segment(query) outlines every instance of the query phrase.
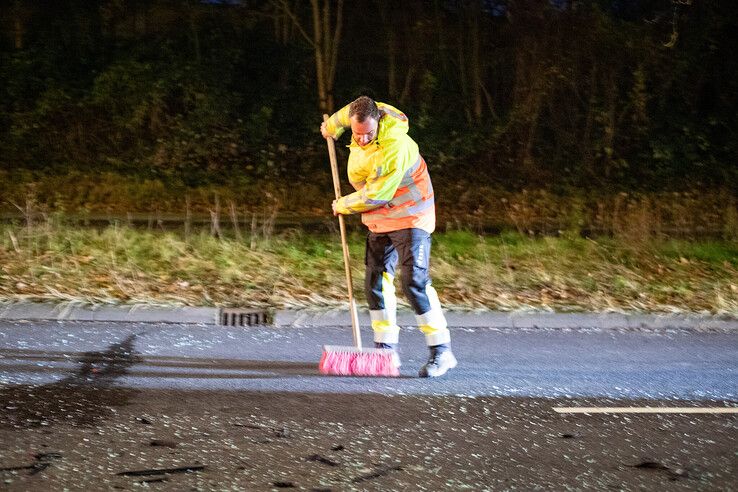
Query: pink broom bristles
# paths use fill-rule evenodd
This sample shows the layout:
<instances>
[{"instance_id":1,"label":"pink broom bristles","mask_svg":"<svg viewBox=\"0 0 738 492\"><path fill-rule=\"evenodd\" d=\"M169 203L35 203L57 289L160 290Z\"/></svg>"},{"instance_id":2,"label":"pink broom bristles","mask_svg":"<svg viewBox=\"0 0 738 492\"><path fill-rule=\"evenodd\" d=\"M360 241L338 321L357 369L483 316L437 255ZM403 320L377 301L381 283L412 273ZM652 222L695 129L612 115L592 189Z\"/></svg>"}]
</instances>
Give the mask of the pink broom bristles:
<instances>
[{"instance_id":1,"label":"pink broom bristles","mask_svg":"<svg viewBox=\"0 0 738 492\"><path fill-rule=\"evenodd\" d=\"M354 347L325 346L319 365L319 369L322 374L345 376L383 376L394 377L399 376L400 361L396 351L389 349L358 349Z\"/></svg>"}]
</instances>

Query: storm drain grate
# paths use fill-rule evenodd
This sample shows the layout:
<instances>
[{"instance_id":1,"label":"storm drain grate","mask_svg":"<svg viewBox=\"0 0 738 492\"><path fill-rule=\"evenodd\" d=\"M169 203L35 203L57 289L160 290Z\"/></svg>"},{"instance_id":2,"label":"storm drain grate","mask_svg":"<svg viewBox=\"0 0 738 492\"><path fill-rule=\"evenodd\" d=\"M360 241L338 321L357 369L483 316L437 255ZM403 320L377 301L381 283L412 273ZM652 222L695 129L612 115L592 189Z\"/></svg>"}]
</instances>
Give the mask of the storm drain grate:
<instances>
[{"instance_id":1,"label":"storm drain grate","mask_svg":"<svg viewBox=\"0 0 738 492\"><path fill-rule=\"evenodd\" d=\"M270 318L268 312L263 310L259 310L238 308L222 308L220 314L220 324L223 326L249 326L266 325L270 323Z\"/></svg>"}]
</instances>

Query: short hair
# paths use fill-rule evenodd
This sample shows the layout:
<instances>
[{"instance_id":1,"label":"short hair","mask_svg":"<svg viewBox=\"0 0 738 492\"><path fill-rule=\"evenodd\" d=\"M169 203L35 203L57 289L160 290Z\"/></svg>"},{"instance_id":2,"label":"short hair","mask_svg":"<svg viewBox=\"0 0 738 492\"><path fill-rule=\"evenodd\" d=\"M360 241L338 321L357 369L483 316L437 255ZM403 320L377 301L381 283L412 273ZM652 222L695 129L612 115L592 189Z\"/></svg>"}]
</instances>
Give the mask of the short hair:
<instances>
[{"instance_id":1,"label":"short hair","mask_svg":"<svg viewBox=\"0 0 738 492\"><path fill-rule=\"evenodd\" d=\"M374 100L373 100L367 96L360 96L350 104L349 113L349 118L356 116L359 123L362 123L369 117L373 118L378 121L381 117L381 113Z\"/></svg>"}]
</instances>

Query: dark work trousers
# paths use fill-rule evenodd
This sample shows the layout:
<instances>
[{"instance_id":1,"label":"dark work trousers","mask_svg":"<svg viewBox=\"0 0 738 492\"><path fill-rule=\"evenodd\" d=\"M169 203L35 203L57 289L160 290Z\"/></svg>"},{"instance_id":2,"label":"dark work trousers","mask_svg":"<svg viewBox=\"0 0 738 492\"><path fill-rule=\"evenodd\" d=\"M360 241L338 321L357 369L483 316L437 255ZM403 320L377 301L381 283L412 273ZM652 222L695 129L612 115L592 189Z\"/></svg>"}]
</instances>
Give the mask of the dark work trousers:
<instances>
[{"instance_id":1,"label":"dark work trousers","mask_svg":"<svg viewBox=\"0 0 738 492\"><path fill-rule=\"evenodd\" d=\"M399 259L401 275L402 289L416 314L421 315L431 310L431 303L426 292L426 286L431 282L429 272L429 264L431 245L431 234L423 230L414 228L382 233L376 233L370 232L367 237L365 262L366 270L365 289L370 310L380 310L385 308L382 292L382 277L384 271L394 276Z\"/></svg>"}]
</instances>

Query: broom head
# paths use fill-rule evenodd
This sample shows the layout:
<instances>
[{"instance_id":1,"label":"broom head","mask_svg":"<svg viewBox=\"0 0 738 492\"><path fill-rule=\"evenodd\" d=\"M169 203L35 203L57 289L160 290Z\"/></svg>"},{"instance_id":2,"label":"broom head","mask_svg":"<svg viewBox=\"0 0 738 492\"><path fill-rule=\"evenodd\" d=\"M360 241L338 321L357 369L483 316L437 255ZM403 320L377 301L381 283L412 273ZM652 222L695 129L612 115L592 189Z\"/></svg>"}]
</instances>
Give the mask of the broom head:
<instances>
[{"instance_id":1,"label":"broom head","mask_svg":"<svg viewBox=\"0 0 738 492\"><path fill-rule=\"evenodd\" d=\"M399 376L400 359L395 350L368 348L359 349L355 347L329 346L325 345L323 349L323 353L319 365L319 369L322 374L344 376L381 376L394 377Z\"/></svg>"}]
</instances>

